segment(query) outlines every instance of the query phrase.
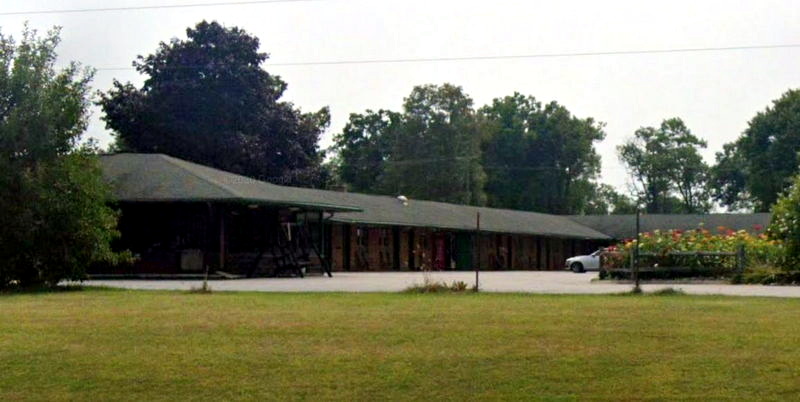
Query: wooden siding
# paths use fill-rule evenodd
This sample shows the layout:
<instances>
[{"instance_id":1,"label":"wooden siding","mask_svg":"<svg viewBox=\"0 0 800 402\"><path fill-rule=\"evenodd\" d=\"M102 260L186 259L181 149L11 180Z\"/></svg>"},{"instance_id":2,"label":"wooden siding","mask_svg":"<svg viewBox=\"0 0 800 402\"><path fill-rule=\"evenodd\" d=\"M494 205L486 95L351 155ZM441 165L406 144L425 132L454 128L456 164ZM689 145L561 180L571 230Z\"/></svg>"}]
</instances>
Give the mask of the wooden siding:
<instances>
[{"instance_id":1,"label":"wooden siding","mask_svg":"<svg viewBox=\"0 0 800 402\"><path fill-rule=\"evenodd\" d=\"M347 225L331 225L330 236L331 262L333 271L345 271L344 260L344 237L343 232L349 229Z\"/></svg>"},{"instance_id":2,"label":"wooden siding","mask_svg":"<svg viewBox=\"0 0 800 402\"><path fill-rule=\"evenodd\" d=\"M404 227L394 231L392 227L376 227L339 224L333 224L330 230L333 268L337 271L344 271L344 232L350 228L350 271L391 271L397 268L403 271L428 269L435 270L436 262L437 245L446 247L445 253L447 261L438 265L447 270L455 269L455 259L458 251L455 247L456 232ZM480 267L484 270L564 270L564 260L571 256L589 253L597 247L597 242L526 235L482 233L480 237ZM472 262L477 260L476 251L472 245L476 244L474 237L471 246ZM399 244L399 252L395 252L394 246ZM395 235L399 235L399 241L394 240ZM395 263L394 258L399 258L399 263Z\"/></svg>"}]
</instances>

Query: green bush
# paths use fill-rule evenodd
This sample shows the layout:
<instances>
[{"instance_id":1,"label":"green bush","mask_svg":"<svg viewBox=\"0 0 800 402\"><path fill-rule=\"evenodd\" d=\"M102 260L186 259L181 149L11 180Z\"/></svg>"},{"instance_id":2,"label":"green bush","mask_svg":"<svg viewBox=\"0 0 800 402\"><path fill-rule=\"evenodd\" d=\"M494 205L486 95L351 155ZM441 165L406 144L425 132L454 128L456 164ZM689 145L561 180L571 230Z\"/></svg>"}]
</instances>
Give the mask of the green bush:
<instances>
[{"instance_id":1,"label":"green bush","mask_svg":"<svg viewBox=\"0 0 800 402\"><path fill-rule=\"evenodd\" d=\"M54 71L55 48L59 41L57 29L42 38L26 28L19 46L12 38L0 34L0 192L0 289L11 287L53 286L63 279L79 280L83 278L88 265L101 261L112 263L129 258L129 254L118 254L111 251L110 242L118 236L115 211L108 207L108 190L102 179L98 160L91 145L79 146L80 136L86 126L90 73L73 64L59 72Z\"/></svg>"},{"instance_id":2,"label":"green bush","mask_svg":"<svg viewBox=\"0 0 800 402\"><path fill-rule=\"evenodd\" d=\"M771 284L794 285L800 284L800 270L788 270L777 267L763 265L759 266L749 267L745 271L736 281L737 283L754 284Z\"/></svg>"},{"instance_id":3,"label":"green bush","mask_svg":"<svg viewBox=\"0 0 800 402\"><path fill-rule=\"evenodd\" d=\"M779 266L788 271L797 270L800 265L800 174L792 179L792 184L780 197L772 209L772 219L768 231L769 235L774 238L782 240L785 245L785 258Z\"/></svg>"}]
</instances>

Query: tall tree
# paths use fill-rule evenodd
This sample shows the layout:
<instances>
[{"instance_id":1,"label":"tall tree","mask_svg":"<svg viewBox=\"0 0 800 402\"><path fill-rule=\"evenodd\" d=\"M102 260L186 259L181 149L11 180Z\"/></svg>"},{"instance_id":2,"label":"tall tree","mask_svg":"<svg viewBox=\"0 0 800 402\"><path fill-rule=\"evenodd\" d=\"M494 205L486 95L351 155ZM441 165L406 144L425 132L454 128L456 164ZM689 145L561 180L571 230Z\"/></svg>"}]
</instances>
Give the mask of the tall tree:
<instances>
[{"instance_id":1,"label":"tall tree","mask_svg":"<svg viewBox=\"0 0 800 402\"><path fill-rule=\"evenodd\" d=\"M350 191L374 193L383 193L387 191L383 186L382 180L384 176L386 168L385 164L390 158L395 139L402 124L402 114L386 110L373 111L368 110L362 114L351 114L348 122L341 133L337 134L334 138L334 149L339 160L335 169L338 177Z\"/></svg>"},{"instance_id":2,"label":"tall tree","mask_svg":"<svg viewBox=\"0 0 800 402\"><path fill-rule=\"evenodd\" d=\"M464 204L482 205L486 202L483 190L484 176L480 161L481 123L472 106L474 101L459 87L449 84L416 86L404 101L402 123L398 129L392 133L395 137L392 143L391 156L385 163L385 172L382 186L389 192L416 198Z\"/></svg>"},{"instance_id":3,"label":"tall tree","mask_svg":"<svg viewBox=\"0 0 800 402\"><path fill-rule=\"evenodd\" d=\"M738 142L734 142L723 145L723 152L716 152L716 164L710 168L710 186L712 190L713 199L720 204L731 209L737 209L752 210L754 206L753 200L747 188L747 185L749 181L747 161L738 147Z\"/></svg>"},{"instance_id":4,"label":"tall tree","mask_svg":"<svg viewBox=\"0 0 800 402\"><path fill-rule=\"evenodd\" d=\"M481 113L488 122L489 132L483 147L483 164L488 176L486 189L490 206L565 214L587 210L597 187L593 182L599 172L600 158L595 151L594 143L604 138L603 125L590 118L581 119L574 116L563 106L555 102L543 105L533 97L517 94L493 100L492 104L481 109Z\"/></svg>"},{"instance_id":5,"label":"tall tree","mask_svg":"<svg viewBox=\"0 0 800 402\"><path fill-rule=\"evenodd\" d=\"M582 204L580 209L573 211L574 214L587 215L632 214L636 212L635 200L615 190L612 186L605 184L587 183L582 185L588 185L589 188L584 191L593 195L584 203Z\"/></svg>"},{"instance_id":6,"label":"tall tree","mask_svg":"<svg viewBox=\"0 0 800 402\"><path fill-rule=\"evenodd\" d=\"M162 42L153 55L141 56L133 63L138 72L148 77L141 88L115 81L114 87L100 99L106 125L115 132L118 148L123 151L154 153L165 153L188 160L260 179L286 184L319 185L322 155L317 146L320 135L330 122L327 107L315 113L303 113L288 102L279 100L288 85L278 77L268 73L260 67L269 55L259 51L259 40L242 29L225 27L217 23L204 21L186 30L187 40L174 39L167 43Z\"/></svg>"},{"instance_id":7,"label":"tall tree","mask_svg":"<svg viewBox=\"0 0 800 402\"><path fill-rule=\"evenodd\" d=\"M86 128L89 102L89 85L93 72L74 63L59 71L54 68L59 32L56 28L42 37L26 27L20 42L0 33L0 212L0 289L15 284L23 286L44 284L55 285L62 279L83 279L87 265L102 262L114 262L121 256L111 251L110 242L117 237L115 212L107 206L108 190L102 179L97 160L89 148L79 145L80 136Z\"/></svg>"},{"instance_id":8,"label":"tall tree","mask_svg":"<svg viewBox=\"0 0 800 402\"><path fill-rule=\"evenodd\" d=\"M737 141L728 145L724 153L718 157L718 165L715 170L717 183L725 190L717 193L717 199L726 206L735 207L751 203L759 211L768 211L778 198L781 192L791 184L791 179L798 171L800 144L800 90L794 89L786 92L769 107L759 113L749 122L748 127Z\"/></svg>"},{"instance_id":9,"label":"tall tree","mask_svg":"<svg viewBox=\"0 0 800 402\"><path fill-rule=\"evenodd\" d=\"M697 150L706 147L706 142L693 135L680 118L671 118L663 121L659 127L642 127L636 131L633 138L618 148L619 156L628 169L632 179L635 197L642 199L648 212L657 213L682 212L687 213L707 212L710 208L709 195L707 191L708 168Z\"/></svg>"}]
</instances>

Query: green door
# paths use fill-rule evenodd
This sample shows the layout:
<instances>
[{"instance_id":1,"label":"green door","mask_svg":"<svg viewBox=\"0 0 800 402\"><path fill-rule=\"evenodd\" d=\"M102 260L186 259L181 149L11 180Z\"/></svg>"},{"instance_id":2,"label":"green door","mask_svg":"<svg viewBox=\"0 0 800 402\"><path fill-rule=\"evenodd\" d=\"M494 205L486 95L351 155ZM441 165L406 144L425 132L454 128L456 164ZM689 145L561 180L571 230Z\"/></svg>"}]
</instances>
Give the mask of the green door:
<instances>
[{"instance_id":1,"label":"green door","mask_svg":"<svg viewBox=\"0 0 800 402\"><path fill-rule=\"evenodd\" d=\"M456 269L459 270L473 270L472 262L473 244L472 235L468 233L456 233L455 245Z\"/></svg>"}]
</instances>

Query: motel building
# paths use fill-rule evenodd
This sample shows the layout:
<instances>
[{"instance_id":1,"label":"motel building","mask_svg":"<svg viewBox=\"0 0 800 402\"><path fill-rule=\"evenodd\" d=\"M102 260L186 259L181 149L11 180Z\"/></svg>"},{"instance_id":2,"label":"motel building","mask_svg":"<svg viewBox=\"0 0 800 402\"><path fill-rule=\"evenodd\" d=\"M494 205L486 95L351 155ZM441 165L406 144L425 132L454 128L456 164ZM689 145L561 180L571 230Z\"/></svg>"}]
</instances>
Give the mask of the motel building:
<instances>
[{"instance_id":1,"label":"motel building","mask_svg":"<svg viewBox=\"0 0 800 402\"><path fill-rule=\"evenodd\" d=\"M115 205L121 212L119 223L121 237L114 246L131 251L137 258L131 266L93 267L91 275L113 277L141 276L176 277L208 273L231 277L249 277L321 273L329 275L342 271L474 270L477 264L482 270L562 270L566 258L591 252L614 241L635 236L635 217L629 215L587 216L561 216L523 211L478 207L395 197L310 189L275 185L161 154L120 153L101 157L102 173L111 186ZM710 215L643 215L641 231L696 228L701 222L708 227L724 226L732 229L763 230L769 222L769 214L714 214Z\"/></svg>"}]
</instances>

